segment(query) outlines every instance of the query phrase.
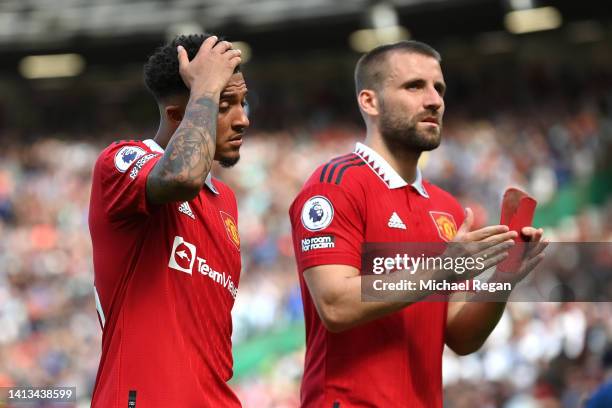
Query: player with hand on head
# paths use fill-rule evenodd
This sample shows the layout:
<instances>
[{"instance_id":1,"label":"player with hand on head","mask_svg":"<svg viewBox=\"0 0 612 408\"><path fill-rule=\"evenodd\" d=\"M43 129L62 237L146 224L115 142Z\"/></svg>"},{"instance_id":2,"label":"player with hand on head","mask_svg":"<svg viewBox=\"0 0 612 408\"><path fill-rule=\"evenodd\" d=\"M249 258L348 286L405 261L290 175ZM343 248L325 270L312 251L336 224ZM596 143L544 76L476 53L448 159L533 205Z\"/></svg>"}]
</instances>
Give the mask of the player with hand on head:
<instances>
[{"instance_id":1,"label":"player with hand on head","mask_svg":"<svg viewBox=\"0 0 612 408\"><path fill-rule=\"evenodd\" d=\"M375 48L357 62L355 77L358 104L367 128L366 142L357 144L353 153L338 157L319 167L308 180L290 208L290 215L305 316L307 347L301 393L302 407L442 407L442 353L445 344L461 355L477 351L495 327L503 312L506 303L419 302L434 292L416 291L410 300L363 302L361 288L362 244L372 242L454 243L460 255L486 254L486 267L494 266L504 259L517 233L500 224L472 231L473 215L470 209L465 211L451 194L424 180L417 166L421 153L435 149L440 144L444 104L445 84L438 52L422 42L406 41ZM524 276L539 263L546 243L542 243L529 252L521 264L518 276ZM542 231L528 226L521 231L534 242L540 242ZM387 280L406 272L402 271L386 275Z\"/></svg>"},{"instance_id":2,"label":"player with hand on head","mask_svg":"<svg viewBox=\"0 0 612 408\"><path fill-rule=\"evenodd\" d=\"M210 35L179 36L154 52L144 67L145 83L157 102L160 113L159 129L153 139L114 142L102 152L94 167L89 217L93 251L96 305L102 329L102 353L92 400L93 407L240 407L240 402L227 384L232 375L231 335L232 331L231 310L235 300L241 269L240 242L237 230L237 204L232 190L210 174L213 160L230 167L239 160L243 134L250 124L245 109L247 86L240 70L241 54L231 43Z\"/></svg>"}]
</instances>

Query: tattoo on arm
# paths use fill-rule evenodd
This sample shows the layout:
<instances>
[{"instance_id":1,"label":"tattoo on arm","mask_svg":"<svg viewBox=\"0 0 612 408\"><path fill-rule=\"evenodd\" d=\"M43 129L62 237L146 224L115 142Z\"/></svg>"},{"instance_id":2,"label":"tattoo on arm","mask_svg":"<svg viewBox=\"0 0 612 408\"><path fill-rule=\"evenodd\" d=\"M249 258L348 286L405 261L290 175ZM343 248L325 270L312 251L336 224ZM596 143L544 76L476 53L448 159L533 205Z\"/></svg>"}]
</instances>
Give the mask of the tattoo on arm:
<instances>
[{"instance_id":1,"label":"tattoo on arm","mask_svg":"<svg viewBox=\"0 0 612 408\"><path fill-rule=\"evenodd\" d=\"M203 185L212 165L215 151L218 105L213 96L207 94L189 101L183 120L172 137L163 156L156 165L149 176L148 184L149 188L148 195L155 202L168 201L173 197L168 197L174 189L166 183L170 180L191 185Z\"/></svg>"}]
</instances>

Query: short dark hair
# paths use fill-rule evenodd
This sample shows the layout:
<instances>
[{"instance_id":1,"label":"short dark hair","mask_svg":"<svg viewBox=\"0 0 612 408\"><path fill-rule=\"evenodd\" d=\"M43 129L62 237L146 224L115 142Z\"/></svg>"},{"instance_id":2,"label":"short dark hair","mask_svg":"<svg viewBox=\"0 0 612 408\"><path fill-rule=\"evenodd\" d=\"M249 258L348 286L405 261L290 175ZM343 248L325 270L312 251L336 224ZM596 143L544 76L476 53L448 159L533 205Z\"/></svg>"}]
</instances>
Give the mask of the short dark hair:
<instances>
[{"instance_id":1,"label":"short dark hair","mask_svg":"<svg viewBox=\"0 0 612 408\"><path fill-rule=\"evenodd\" d=\"M440 63L442 60L440 53L430 46L422 42L411 40L407 40L394 43L378 46L362 56L357 63L354 75L356 92L358 93L364 89L371 89L378 90L386 76L386 62L389 54L396 51L420 54L434 58Z\"/></svg>"},{"instance_id":2,"label":"short dark hair","mask_svg":"<svg viewBox=\"0 0 612 408\"><path fill-rule=\"evenodd\" d=\"M158 102L165 98L176 95L188 94L189 90L184 83L179 73L179 66L177 52L177 47L180 45L184 47L190 60L194 58L201 46L203 42L213 34L206 33L202 34L181 35L174 38L171 42L156 49L144 65L144 81L147 88L153 95ZM235 72L239 72L238 66ZM223 39L219 37L219 42Z\"/></svg>"}]
</instances>

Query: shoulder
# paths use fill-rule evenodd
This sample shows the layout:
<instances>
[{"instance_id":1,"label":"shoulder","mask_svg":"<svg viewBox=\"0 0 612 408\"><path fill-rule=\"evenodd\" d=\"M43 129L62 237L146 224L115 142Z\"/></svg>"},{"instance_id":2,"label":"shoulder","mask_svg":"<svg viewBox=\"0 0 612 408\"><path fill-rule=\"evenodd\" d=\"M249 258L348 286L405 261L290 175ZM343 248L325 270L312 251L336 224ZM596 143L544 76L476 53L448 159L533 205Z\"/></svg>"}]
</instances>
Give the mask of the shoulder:
<instances>
[{"instance_id":1,"label":"shoulder","mask_svg":"<svg viewBox=\"0 0 612 408\"><path fill-rule=\"evenodd\" d=\"M365 161L361 157L354 153L350 153L342 156L335 157L331 159L317 168L306 181L298 195L298 198L306 195L319 194L341 195L346 196L355 201L359 201L363 198L360 193L361 190L360 185L365 182L366 177L362 177L364 171L368 169Z\"/></svg>"},{"instance_id":2,"label":"shoulder","mask_svg":"<svg viewBox=\"0 0 612 408\"><path fill-rule=\"evenodd\" d=\"M307 180L290 207L290 214L294 213L302 208L307 203L320 198L334 207L341 206L355 206L359 207L364 198L360 186L363 182L364 178L359 176L360 172L367 167L365 162L356 154L351 153L344 155L335 157L318 167Z\"/></svg>"},{"instance_id":3,"label":"shoulder","mask_svg":"<svg viewBox=\"0 0 612 408\"><path fill-rule=\"evenodd\" d=\"M162 149L150 140L122 140L116 141L107 146L100 154L96 163L97 166L113 167L121 173L125 172L133 163L142 158L145 157L147 161L152 158L163 153Z\"/></svg>"},{"instance_id":4,"label":"shoulder","mask_svg":"<svg viewBox=\"0 0 612 408\"><path fill-rule=\"evenodd\" d=\"M318 167L306 182L303 189L317 185L334 185L346 188L358 178L354 177L359 171L367 167L365 162L356 153L351 153L341 156L335 157Z\"/></svg>"}]
</instances>

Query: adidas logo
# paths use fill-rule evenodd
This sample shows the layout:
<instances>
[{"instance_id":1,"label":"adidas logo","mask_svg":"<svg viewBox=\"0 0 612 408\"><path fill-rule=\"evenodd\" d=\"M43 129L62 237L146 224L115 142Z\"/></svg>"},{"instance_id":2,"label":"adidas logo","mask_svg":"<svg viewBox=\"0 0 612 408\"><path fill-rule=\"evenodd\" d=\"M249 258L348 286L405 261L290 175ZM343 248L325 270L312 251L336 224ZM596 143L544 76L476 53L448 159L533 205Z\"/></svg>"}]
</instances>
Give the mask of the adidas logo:
<instances>
[{"instance_id":1,"label":"adidas logo","mask_svg":"<svg viewBox=\"0 0 612 408\"><path fill-rule=\"evenodd\" d=\"M390 218L387 225L391 228L406 229L407 229L406 226L396 212L393 212L393 213Z\"/></svg>"},{"instance_id":2,"label":"adidas logo","mask_svg":"<svg viewBox=\"0 0 612 408\"><path fill-rule=\"evenodd\" d=\"M180 212L188 216L193 219L195 219L195 217L188 203L189 202L184 201L186 202L181 203L178 208L179 212Z\"/></svg>"}]
</instances>

